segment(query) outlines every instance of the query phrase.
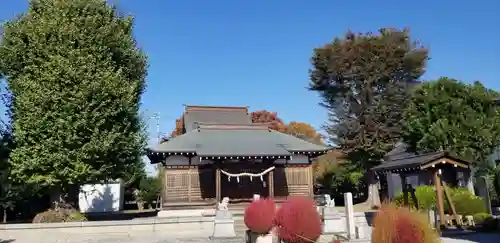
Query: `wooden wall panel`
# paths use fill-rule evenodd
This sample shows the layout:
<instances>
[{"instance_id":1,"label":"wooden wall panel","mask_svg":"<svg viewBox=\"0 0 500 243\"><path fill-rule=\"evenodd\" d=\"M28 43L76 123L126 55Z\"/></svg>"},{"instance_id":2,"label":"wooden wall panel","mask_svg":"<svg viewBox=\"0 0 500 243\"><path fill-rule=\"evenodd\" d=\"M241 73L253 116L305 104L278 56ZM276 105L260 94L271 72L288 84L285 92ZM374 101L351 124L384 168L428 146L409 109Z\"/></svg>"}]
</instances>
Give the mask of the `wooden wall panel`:
<instances>
[{"instance_id":1,"label":"wooden wall panel","mask_svg":"<svg viewBox=\"0 0 500 243\"><path fill-rule=\"evenodd\" d=\"M214 178L215 174L214 170L209 168L203 169L196 167L191 168L167 169L165 173L166 175L166 179L165 198L167 202L182 202L199 201L215 197L215 191Z\"/></svg>"},{"instance_id":2,"label":"wooden wall panel","mask_svg":"<svg viewBox=\"0 0 500 243\"><path fill-rule=\"evenodd\" d=\"M166 201L187 201L189 187L189 183L188 170L186 169L167 169L165 173L166 176L165 181L166 179L165 197L164 197Z\"/></svg>"},{"instance_id":3,"label":"wooden wall panel","mask_svg":"<svg viewBox=\"0 0 500 243\"><path fill-rule=\"evenodd\" d=\"M310 172L311 171L310 166L290 166L286 167L276 167L274 175L274 191L276 197L297 196L308 196L312 195L312 178Z\"/></svg>"},{"instance_id":4,"label":"wooden wall panel","mask_svg":"<svg viewBox=\"0 0 500 243\"><path fill-rule=\"evenodd\" d=\"M196 168L191 171L191 196L193 201L197 201L215 198L215 170L211 168L202 169L200 168Z\"/></svg>"}]
</instances>

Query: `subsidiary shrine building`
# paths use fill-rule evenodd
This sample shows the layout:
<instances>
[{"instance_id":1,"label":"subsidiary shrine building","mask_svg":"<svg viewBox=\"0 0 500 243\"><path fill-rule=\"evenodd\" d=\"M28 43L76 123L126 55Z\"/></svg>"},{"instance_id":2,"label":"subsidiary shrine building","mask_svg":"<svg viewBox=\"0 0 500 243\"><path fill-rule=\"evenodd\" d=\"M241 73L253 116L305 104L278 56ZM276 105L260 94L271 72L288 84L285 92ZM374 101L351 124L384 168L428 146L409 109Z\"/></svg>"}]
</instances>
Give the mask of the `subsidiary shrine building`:
<instances>
[{"instance_id":1,"label":"subsidiary shrine building","mask_svg":"<svg viewBox=\"0 0 500 243\"><path fill-rule=\"evenodd\" d=\"M263 197L272 197L276 200L285 199L289 196L313 196L313 173L311 165L313 158L325 154L330 148L314 144L298 138L270 129L268 124L253 124L247 107L186 106L183 118L184 130L182 134L158 145L148 150L148 156L153 164L162 164L165 168L165 180L162 197L164 207L212 205L225 197L229 198L231 203L250 201L255 193Z\"/></svg>"}]
</instances>

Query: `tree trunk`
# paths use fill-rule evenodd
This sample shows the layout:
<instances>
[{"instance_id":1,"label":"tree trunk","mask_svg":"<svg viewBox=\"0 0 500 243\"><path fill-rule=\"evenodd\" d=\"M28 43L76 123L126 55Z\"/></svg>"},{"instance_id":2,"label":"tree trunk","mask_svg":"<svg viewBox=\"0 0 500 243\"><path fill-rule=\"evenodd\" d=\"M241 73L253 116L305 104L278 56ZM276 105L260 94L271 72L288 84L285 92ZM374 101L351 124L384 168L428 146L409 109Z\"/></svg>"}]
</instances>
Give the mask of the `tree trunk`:
<instances>
[{"instance_id":1,"label":"tree trunk","mask_svg":"<svg viewBox=\"0 0 500 243\"><path fill-rule=\"evenodd\" d=\"M4 224L7 223L7 209L5 208L3 208L3 220L2 221Z\"/></svg>"},{"instance_id":2,"label":"tree trunk","mask_svg":"<svg viewBox=\"0 0 500 243\"><path fill-rule=\"evenodd\" d=\"M51 189L50 196L51 208L56 211L57 211L65 206L65 202L63 194L60 189L53 189L52 191Z\"/></svg>"},{"instance_id":3,"label":"tree trunk","mask_svg":"<svg viewBox=\"0 0 500 243\"><path fill-rule=\"evenodd\" d=\"M78 195L77 191L74 186L67 186L67 190L64 191L59 188L55 188L50 191L50 196L51 206L53 210L68 209L76 209Z\"/></svg>"}]
</instances>

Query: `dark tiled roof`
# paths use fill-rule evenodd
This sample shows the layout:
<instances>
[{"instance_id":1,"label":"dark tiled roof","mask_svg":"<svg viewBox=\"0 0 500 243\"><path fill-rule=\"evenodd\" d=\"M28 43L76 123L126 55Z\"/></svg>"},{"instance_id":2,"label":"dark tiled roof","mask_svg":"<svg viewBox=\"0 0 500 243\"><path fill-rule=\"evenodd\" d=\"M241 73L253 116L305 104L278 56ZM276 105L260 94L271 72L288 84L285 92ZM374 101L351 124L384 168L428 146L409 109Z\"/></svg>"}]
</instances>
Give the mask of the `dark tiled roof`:
<instances>
[{"instance_id":1,"label":"dark tiled roof","mask_svg":"<svg viewBox=\"0 0 500 243\"><path fill-rule=\"evenodd\" d=\"M204 106L186 106L184 117L184 125L186 131L190 131L196 128L198 123L225 124L251 124L252 122L247 107L226 107Z\"/></svg>"},{"instance_id":2,"label":"dark tiled roof","mask_svg":"<svg viewBox=\"0 0 500 243\"><path fill-rule=\"evenodd\" d=\"M387 161L403 158L408 157L414 156L417 154L408 151L408 145L402 142L398 142L395 146L394 149L389 152L384 156L384 160Z\"/></svg>"},{"instance_id":3,"label":"dark tiled roof","mask_svg":"<svg viewBox=\"0 0 500 243\"><path fill-rule=\"evenodd\" d=\"M465 164L470 164L470 162L461 159L456 157L452 156L445 152L431 152L433 153L417 154L411 154L407 156L398 157L391 160L385 161L381 164L371 169L377 171L383 171L399 169L408 168L414 168L422 166L435 161L441 158L446 157Z\"/></svg>"},{"instance_id":4,"label":"dark tiled roof","mask_svg":"<svg viewBox=\"0 0 500 243\"><path fill-rule=\"evenodd\" d=\"M158 145L150 149L151 152L160 153L178 153L186 152L195 153L200 156L282 156L291 155L291 152L325 152L329 150L328 147L317 145L286 134L271 130L264 125L243 125L239 124L233 125L202 125L196 129L179 136L173 138L169 141Z\"/></svg>"}]
</instances>

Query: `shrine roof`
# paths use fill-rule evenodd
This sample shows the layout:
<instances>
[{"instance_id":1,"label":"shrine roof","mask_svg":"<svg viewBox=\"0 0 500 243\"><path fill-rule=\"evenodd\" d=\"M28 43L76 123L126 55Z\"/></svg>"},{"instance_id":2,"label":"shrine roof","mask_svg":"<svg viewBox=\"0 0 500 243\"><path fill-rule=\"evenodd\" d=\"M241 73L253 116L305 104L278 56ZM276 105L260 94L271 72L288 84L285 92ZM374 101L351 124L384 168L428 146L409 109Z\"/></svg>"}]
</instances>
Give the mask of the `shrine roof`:
<instances>
[{"instance_id":1,"label":"shrine roof","mask_svg":"<svg viewBox=\"0 0 500 243\"><path fill-rule=\"evenodd\" d=\"M197 125L206 123L217 124L252 124L251 118L248 112L248 107L236 107L214 106L200 106L186 105L184 116L184 125L185 131L191 131L197 128Z\"/></svg>"},{"instance_id":2,"label":"shrine roof","mask_svg":"<svg viewBox=\"0 0 500 243\"><path fill-rule=\"evenodd\" d=\"M461 167L468 167L470 164L470 162L451 155L445 152L434 152L422 154L410 153L396 148L396 149L388 153L388 155L383 163L371 169L378 172L389 171L393 171L420 170L426 168L431 165L439 163L444 157L450 159L443 163L453 164L457 165Z\"/></svg>"},{"instance_id":3,"label":"shrine roof","mask_svg":"<svg viewBox=\"0 0 500 243\"><path fill-rule=\"evenodd\" d=\"M269 129L266 124L251 124L247 125L239 124L199 124L197 128L182 135L175 137L168 141L154 147L149 150L150 153L191 153L202 157L217 156L289 156L296 152L316 152L319 154L331 150L328 147L317 145L301 139Z\"/></svg>"}]
</instances>

